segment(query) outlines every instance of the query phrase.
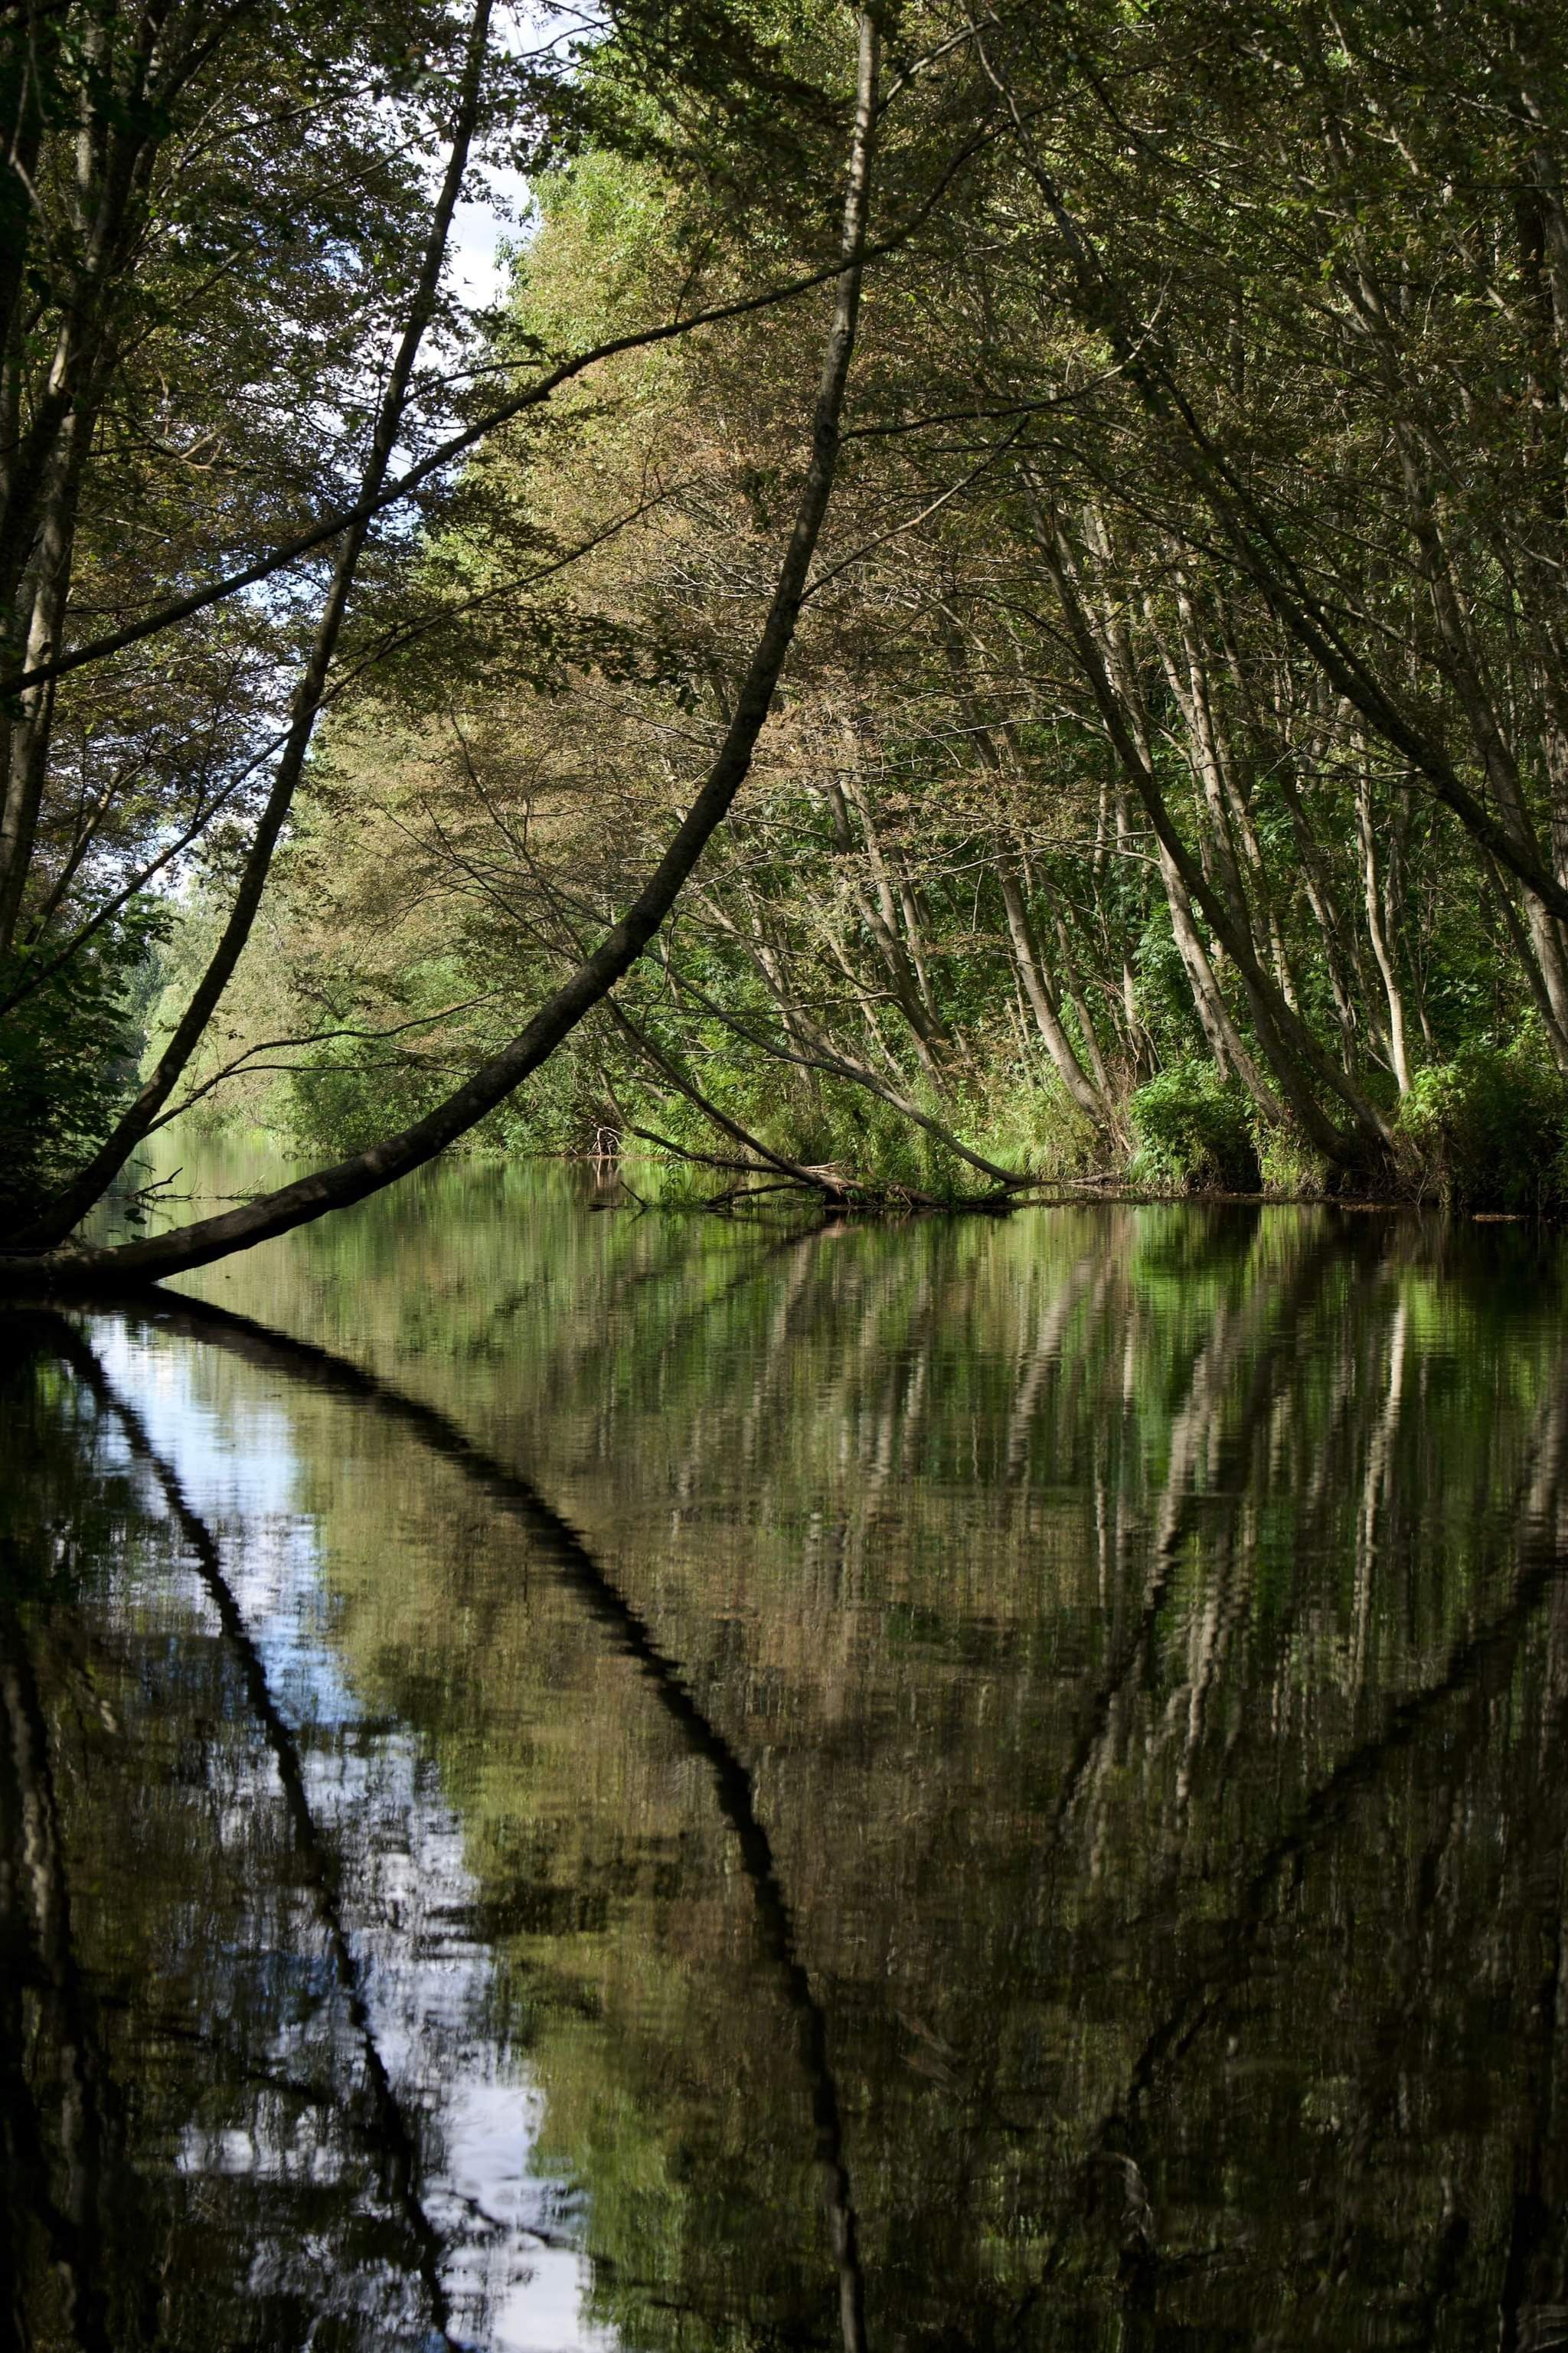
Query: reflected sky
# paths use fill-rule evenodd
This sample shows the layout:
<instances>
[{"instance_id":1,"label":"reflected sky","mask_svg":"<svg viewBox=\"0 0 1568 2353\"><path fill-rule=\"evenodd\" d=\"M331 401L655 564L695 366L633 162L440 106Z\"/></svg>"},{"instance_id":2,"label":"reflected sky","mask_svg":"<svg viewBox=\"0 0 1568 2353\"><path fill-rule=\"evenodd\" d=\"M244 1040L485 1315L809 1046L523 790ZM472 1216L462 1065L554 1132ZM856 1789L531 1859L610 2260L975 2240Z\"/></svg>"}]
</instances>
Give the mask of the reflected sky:
<instances>
[{"instance_id":1,"label":"reflected sky","mask_svg":"<svg viewBox=\"0 0 1568 2353\"><path fill-rule=\"evenodd\" d=\"M416 2195L439 2244L450 2337L527 2353L609 2347L616 2337L585 2319L578 2202L572 2185L535 2165L542 2102L521 2055L495 2035L495 1956L469 1928L477 1891L464 1862L462 1830L406 1728L365 1715L333 1641L318 1517L302 1508L286 1397L254 1396L225 1416L197 1392L195 1352L171 1350L151 1331L106 1315L91 1322L90 1343L110 1394L132 1400L148 1444L216 1540L223 1573L300 1757L305 1797L318 1834L337 1851L336 1907L365 2010L357 2033L373 2041L398 2104L417 2121L423 2154ZM242 2175L284 2179L301 2169L320 2182L339 2160L308 2137L268 2132L260 2112L247 2125L191 2123L180 2137L175 2163L196 2181ZM152 1592L108 1592L109 1608L153 1606L174 1641L220 1635L218 1616L199 1570L171 1565ZM246 2277L247 2294L313 2298L318 2287L316 2250L308 2244L258 2249ZM167 1503L110 1412L100 1469L130 1479L150 1522L171 1527ZM248 1840L246 1815L275 1796L276 1775L260 1757L255 1771L230 1783L224 1836L241 1872ZM287 2068L298 2030L277 2036L268 2056ZM429 2315L405 2314L411 2342L425 2341Z\"/></svg>"},{"instance_id":2,"label":"reflected sky","mask_svg":"<svg viewBox=\"0 0 1568 2353\"><path fill-rule=\"evenodd\" d=\"M1565 1868L1568 1847L1568 1398L1562 1245L1528 1230L1281 1211L1079 1210L821 1231L605 1213L566 1173L458 1167L140 1306L6 1314L0 1613L0 2276L13 2281L0 2346L877 2348L1568 2344Z\"/></svg>"}]
</instances>

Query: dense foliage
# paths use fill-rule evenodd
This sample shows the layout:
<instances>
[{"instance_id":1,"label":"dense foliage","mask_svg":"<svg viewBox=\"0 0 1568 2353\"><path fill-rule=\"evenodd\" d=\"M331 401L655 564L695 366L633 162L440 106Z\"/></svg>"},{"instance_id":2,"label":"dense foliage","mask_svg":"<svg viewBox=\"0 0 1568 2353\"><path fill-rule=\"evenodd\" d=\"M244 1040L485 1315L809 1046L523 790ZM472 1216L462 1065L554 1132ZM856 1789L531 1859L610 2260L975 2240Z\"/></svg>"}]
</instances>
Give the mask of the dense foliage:
<instances>
[{"instance_id":1,"label":"dense foliage","mask_svg":"<svg viewBox=\"0 0 1568 2353\"><path fill-rule=\"evenodd\" d=\"M888 9L871 251L835 495L786 671L742 797L651 951L475 1139L512 1149L616 1145L652 1158L637 1185L701 1193L762 1183L937 1198L1092 1173L1168 1186L1379 1190L1518 1208L1568 1198L1568 207L1563 185L1567 48L1555 14L1510 6L1003 6L982 24L933 0ZM89 954L94 924L175 884L181 921L152 1036L158 1084L137 1132L190 1102L336 1155L424 1116L514 1034L637 893L725 738L794 512L822 319L811 294L607 356L509 424L482 404L559 360L822 270L840 197L855 23L837 4L611 9L567 58L483 57L473 154L523 160L532 190L505 306L476 318L442 297L397 418L399 458L472 426L470 446L371 531L324 639L332 541L271 580L23 694L11 744L10 936L33 959ZM410 317L437 146L460 108L465 26L429 8L290 16L287 37L191 4L176 15L41 10L11 103L37 145L31 252L65 254L74 108L102 112L100 179L125 141L133 187L80 396L66 561L51 571L43 492L9 596L17 645L76 645L275 546L300 514L352 508L376 408L366 342ZM43 447L71 298L36 259L5 362L8 412Z\"/></svg>"}]
</instances>

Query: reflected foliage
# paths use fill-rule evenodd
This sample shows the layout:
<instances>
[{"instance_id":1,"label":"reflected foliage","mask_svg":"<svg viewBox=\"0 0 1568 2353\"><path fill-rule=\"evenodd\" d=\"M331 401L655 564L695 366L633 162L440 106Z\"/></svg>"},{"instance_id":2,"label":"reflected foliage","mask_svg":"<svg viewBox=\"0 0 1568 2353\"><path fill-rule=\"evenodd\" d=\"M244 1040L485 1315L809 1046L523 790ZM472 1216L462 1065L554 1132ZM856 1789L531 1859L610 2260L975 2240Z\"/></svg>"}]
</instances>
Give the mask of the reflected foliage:
<instances>
[{"instance_id":1,"label":"reflected foliage","mask_svg":"<svg viewBox=\"0 0 1568 2353\"><path fill-rule=\"evenodd\" d=\"M589 1211L567 1176L456 1167L206 1277L208 1295L272 1331L189 1307L9 1319L4 1706L5 2200L21 2341L241 2345L614 2341L641 2348L837 2346L853 2337L856 2274L869 2347L1553 2345L1568 2331L1562 2064L1568 1417L1562 1246L1523 1229L1287 1210L1094 1209L795 1233ZM500 2113L527 2118L523 2153L496 2154Z\"/></svg>"}]
</instances>

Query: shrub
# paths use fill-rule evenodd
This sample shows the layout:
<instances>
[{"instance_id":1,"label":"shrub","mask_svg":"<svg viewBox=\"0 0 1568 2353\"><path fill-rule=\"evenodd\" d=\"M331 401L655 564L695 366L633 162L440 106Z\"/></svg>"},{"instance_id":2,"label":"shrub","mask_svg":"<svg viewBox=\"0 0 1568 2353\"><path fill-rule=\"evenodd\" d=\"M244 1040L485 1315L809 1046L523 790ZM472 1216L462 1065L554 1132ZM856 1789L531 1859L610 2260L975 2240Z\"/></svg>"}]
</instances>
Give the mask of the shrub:
<instances>
[{"instance_id":1,"label":"shrub","mask_svg":"<svg viewBox=\"0 0 1568 2353\"><path fill-rule=\"evenodd\" d=\"M1089 1173L1104 1159L1107 1148L1098 1130L1074 1105L1054 1072L1040 1080L1019 1074L1003 1091L978 1134L965 1133L964 1140L997 1165L1060 1183Z\"/></svg>"},{"instance_id":2,"label":"shrub","mask_svg":"<svg viewBox=\"0 0 1568 2353\"><path fill-rule=\"evenodd\" d=\"M1235 1082L1223 1080L1212 1063L1187 1059L1170 1065L1132 1096L1130 1108L1139 1145L1129 1171L1135 1180L1175 1190L1256 1191L1260 1182L1258 1158L1243 1092Z\"/></svg>"},{"instance_id":3,"label":"shrub","mask_svg":"<svg viewBox=\"0 0 1568 2353\"><path fill-rule=\"evenodd\" d=\"M1450 1060L1420 1071L1401 1106L1396 1133L1406 1180L1419 1195L1436 1195L1445 1207L1521 1210L1561 1207L1568 1198L1568 1091L1525 1039L1504 1050L1482 1046L1463 1049Z\"/></svg>"},{"instance_id":4,"label":"shrub","mask_svg":"<svg viewBox=\"0 0 1568 2353\"><path fill-rule=\"evenodd\" d=\"M142 1001L153 948L168 931L167 910L155 904L129 910L0 1018L0 1219L13 1224L25 1220L105 1140L133 1079L142 1034ZM29 962L47 966L51 949L44 945L20 950L0 963L0 992L8 995L26 983Z\"/></svg>"},{"instance_id":5,"label":"shrub","mask_svg":"<svg viewBox=\"0 0 1568 2353\"><path fill-rule=\"evenodd\" d=\"M828 1076L806 1085L775 1064L712 1058L700 1064L700 1081L711 1098L768 1148L808 1167L831 1167L846 1177L947 1200L984 1187L987 1181L942 1141L868 1091ZM640 1125L699 1153L742 1156L741 1147L713 1128L700 1111L640 1076L622 1085L621 1097L633 1126ZM671 1158L668 1176L659 1179L659 1199L677 1202L721 1189L731 1180L722 1170L692 1171L689 1164ZM661 1157L657 1147L628 1136L645 1168ZM953 1120L952 1107L931 1104L937 1118Z\"/></svg>"},{"instance_id":6,"label":"shrub","mask_svg":"<svg viewBox=\"0 0 1568 2353\"><path fill-rule=\"evenodd\" d=\"M1327 1160L1290 1128L1277 1127L1265 1131L1258 1144L1258 1154L1262 1187L1267 1193L1284 1198L1320 1197L1330 1191L1331 1169Z\"/></svg>"}]
</instances>

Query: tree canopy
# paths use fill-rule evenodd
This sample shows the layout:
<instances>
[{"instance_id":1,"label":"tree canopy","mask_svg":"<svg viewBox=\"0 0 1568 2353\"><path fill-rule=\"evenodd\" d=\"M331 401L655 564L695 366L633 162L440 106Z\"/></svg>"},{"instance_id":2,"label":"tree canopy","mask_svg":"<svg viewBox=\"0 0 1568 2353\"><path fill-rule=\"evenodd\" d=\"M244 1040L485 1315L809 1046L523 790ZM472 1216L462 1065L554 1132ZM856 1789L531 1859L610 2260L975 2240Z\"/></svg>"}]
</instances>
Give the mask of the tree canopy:
<instances>
[{"instance_id":1,"label":"tree canopy","mask_svg":"<svg viewBox=\"0 0 1568 2353\"><path fill-rule=\"evenodd\" d=\"M1563 28L1519 7L1000 5L610 5L573 38L524 56L487 10L38 4L0 26L8 157L0 447L0 596L10 714L0 845L0 1071L11 1270L21 1280L171 1272L359 1198L464 1136L514 1149L615 1144L666 1194L1005 1199L1046 1178L1426 1195L1519 1208L1568 1196L1568 719L1563 682L1568 330ZM265 1202L110 1250L73 1239L159 1124L179 1114L275 1127L325 1164ZM505 301L466 311L446 261L452 210L503 164L528 178Z\"/></svg>"}]
</instances>

